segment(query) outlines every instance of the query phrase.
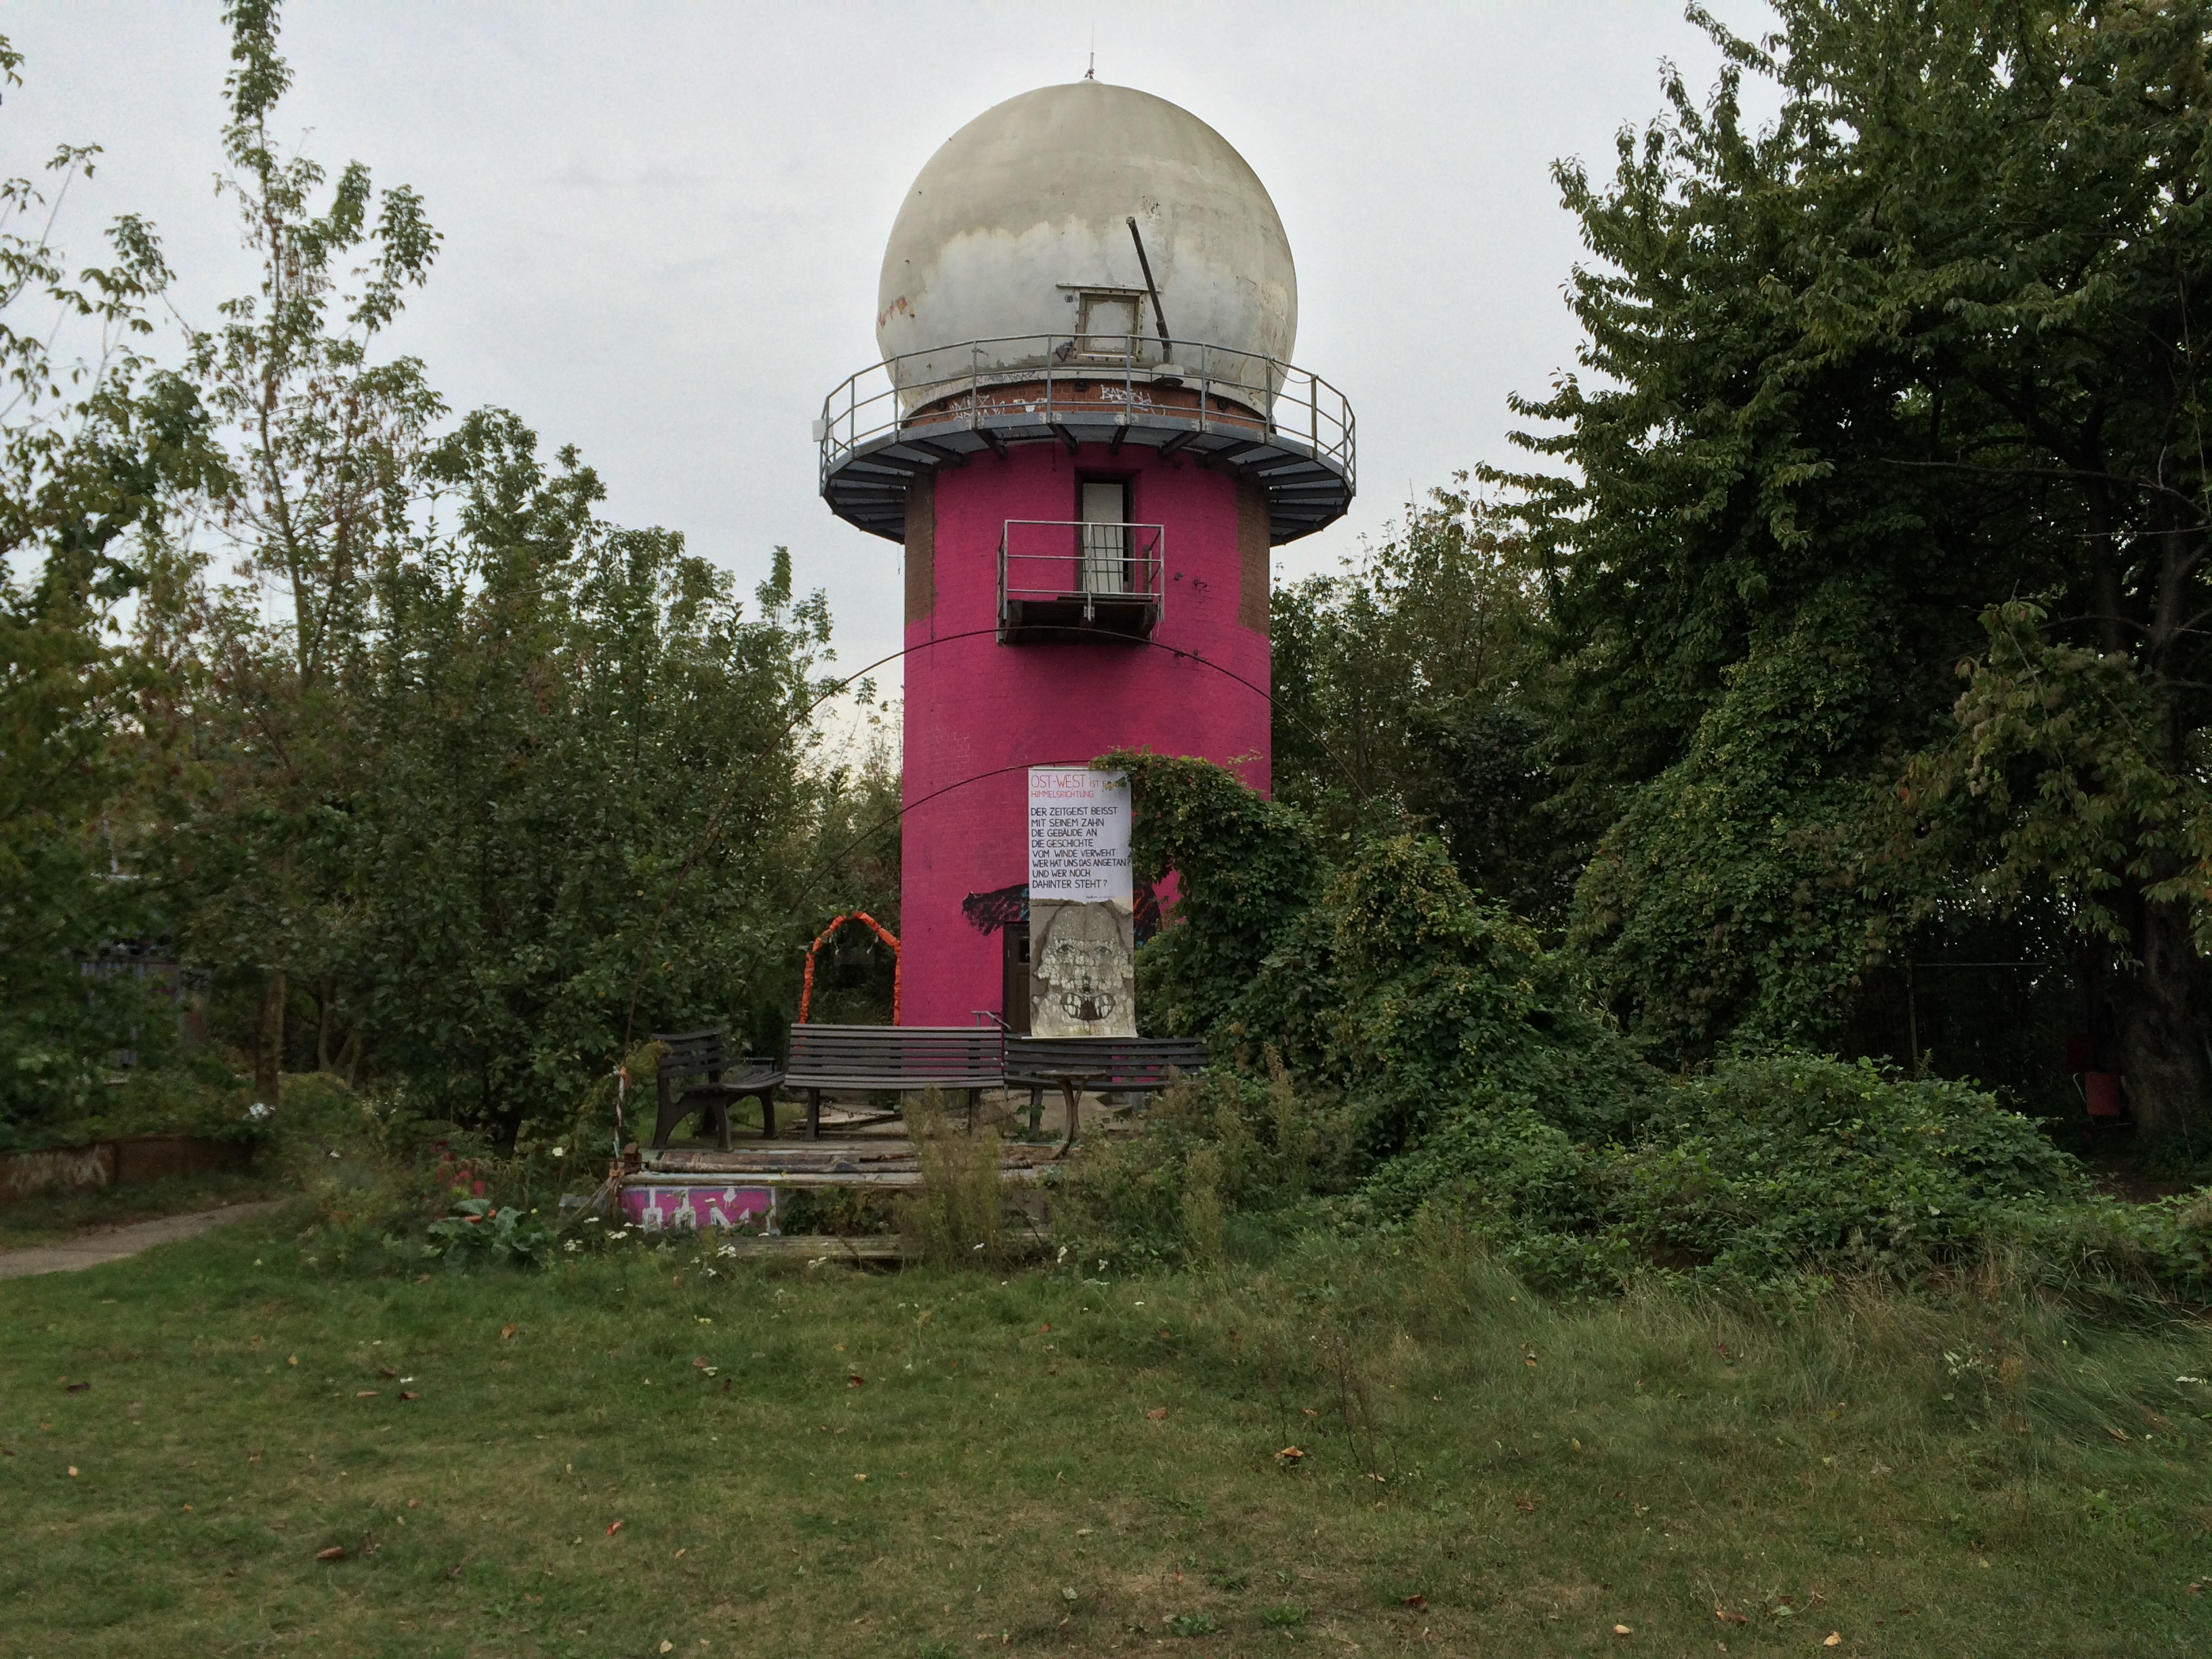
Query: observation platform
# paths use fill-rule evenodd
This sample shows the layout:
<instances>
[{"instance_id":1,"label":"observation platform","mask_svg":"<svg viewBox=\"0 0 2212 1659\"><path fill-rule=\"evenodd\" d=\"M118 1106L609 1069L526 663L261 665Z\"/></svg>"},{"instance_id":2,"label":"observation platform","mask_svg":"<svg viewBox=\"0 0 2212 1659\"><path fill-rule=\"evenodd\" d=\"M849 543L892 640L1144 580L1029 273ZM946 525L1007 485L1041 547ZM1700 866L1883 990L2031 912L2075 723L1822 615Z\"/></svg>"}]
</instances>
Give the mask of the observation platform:
<instances>
[{"instance_id":1,"label":"observation platform","mask_svg":"<svg viewBox=\"0 0 2212 1659\"><path fill-rule=\"evenodd\" d=\"M1073 455L1088 444L1115 453L1133 443L1255 480L1267 495L1271 541L1278 545L1316 532L1345 514L1356 490L1356 427L1349 401L1332 385L1293 364L1203 343L1064 334L981 340L890 359L850 377L830 393L815 425L822 495L838 516L866 531L902 544L909 480L1023 442L1060 442Z\"/></svg>"}]
</instances>

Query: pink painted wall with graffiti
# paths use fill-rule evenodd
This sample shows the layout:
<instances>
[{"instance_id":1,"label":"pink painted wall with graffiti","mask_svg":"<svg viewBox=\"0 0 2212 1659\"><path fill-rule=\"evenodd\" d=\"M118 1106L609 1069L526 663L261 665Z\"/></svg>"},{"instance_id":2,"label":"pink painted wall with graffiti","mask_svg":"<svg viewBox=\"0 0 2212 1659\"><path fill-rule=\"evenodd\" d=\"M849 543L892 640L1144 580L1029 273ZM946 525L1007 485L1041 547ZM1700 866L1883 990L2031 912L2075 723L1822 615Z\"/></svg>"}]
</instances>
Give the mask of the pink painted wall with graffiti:
<instances>
[{"instance_id":1,"label":"pink painted wall with graffiti","mask_svg":"<svg viewBox=\"0 0 2212 1659\"><path fill-rule=\"evenodd\" d=\"M1240 562L1237 485L1233 477L1132 447L1113 455L1101 444L1072 455L1060 444L1030 444L939 474L933 489L933 535L908 531L908 558L927 557L929 613L907 626L902 842L903 1022L913 1024L969 1024L977 1012L1003 1012L1003 940L994 922L1008 907L988 900L1027 881L1027 767L1085 763L1115 748L1131 747L1233 763L1250 787L1267 789L1270 719L1264 552L1252 596ZM1073 634L1017 645L998 641L1000 550L1009 521L1063 522L1077 519L1080 483L1123 482L1133 524L1160 526L1160 611L1150 640L1091 643Z\"/></svg>"}]
</instances>

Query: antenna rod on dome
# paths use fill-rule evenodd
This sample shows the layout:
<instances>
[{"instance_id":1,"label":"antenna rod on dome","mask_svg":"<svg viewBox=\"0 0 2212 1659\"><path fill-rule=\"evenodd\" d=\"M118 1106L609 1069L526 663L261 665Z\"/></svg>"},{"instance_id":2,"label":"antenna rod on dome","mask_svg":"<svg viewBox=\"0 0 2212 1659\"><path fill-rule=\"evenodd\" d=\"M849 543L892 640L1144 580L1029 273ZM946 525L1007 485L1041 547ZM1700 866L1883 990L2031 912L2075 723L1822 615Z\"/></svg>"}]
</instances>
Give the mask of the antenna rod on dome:
<instances>
[{"instance_id":1,"label":"antenna rod on dome","mask_svg":"<svg viewBox=\"0 0 2212 1659\"><path fill-rule=\"evenodd\" d=\"M1154 280L1136 220L1132 215L1125 220L1133 237L1142 271L1153 304L1157 329L1164 352L1172 356L1172 346L1158 289Z\"/></svg>"}]
</instances>

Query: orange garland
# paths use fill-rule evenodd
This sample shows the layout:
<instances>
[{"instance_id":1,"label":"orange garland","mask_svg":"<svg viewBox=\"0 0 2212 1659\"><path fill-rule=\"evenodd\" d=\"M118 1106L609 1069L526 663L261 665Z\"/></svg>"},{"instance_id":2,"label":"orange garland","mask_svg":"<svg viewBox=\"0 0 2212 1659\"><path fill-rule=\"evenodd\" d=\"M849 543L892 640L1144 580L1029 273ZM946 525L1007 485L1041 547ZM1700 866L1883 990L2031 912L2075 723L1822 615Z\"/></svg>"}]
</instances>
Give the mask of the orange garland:
<instances>
[{"instance_id":1,"label":"orange garland","mask_svg":"<svg viewBox=\"0 0 2212 1659\"><path fill-rule=\"evenodd\" d=\"M837 915L813 941L807 953L804 970L801 1002L798 1023L807 1024L817 952L840 927L851 921L862 922L894 951L894 994L891 1022L895 1026L900 1023L902 981L902 952L900 940L865 912L855 911Z\"/></svg>"}]
</instances>

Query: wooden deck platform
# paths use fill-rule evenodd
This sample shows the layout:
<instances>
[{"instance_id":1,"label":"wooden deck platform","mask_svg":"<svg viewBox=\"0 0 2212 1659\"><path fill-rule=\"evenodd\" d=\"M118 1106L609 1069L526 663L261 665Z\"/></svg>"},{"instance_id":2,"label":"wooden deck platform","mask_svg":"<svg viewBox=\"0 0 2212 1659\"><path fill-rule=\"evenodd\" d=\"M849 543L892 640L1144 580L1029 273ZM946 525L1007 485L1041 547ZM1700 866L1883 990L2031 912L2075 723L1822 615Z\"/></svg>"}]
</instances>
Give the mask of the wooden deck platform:
<instances>
[{"instance_id":1,"label":"wooden deck platform","mask_svg":"<svg viewBox=\"0 0 2212 1659\"><path fill-rule=\"evenodd\" d=\"M655 1186L914 1187L921 1182L919 1155L911 1139L857 1136L819 1142L739 1144L726 1153L706 1145L641 1151L640 1169L627 1179ZM1060 1146L1008 1142L1000 1147L1002 1179L1012 1183L1047 1179L1060 1164Z\"/></svg>"}]
</instances>

